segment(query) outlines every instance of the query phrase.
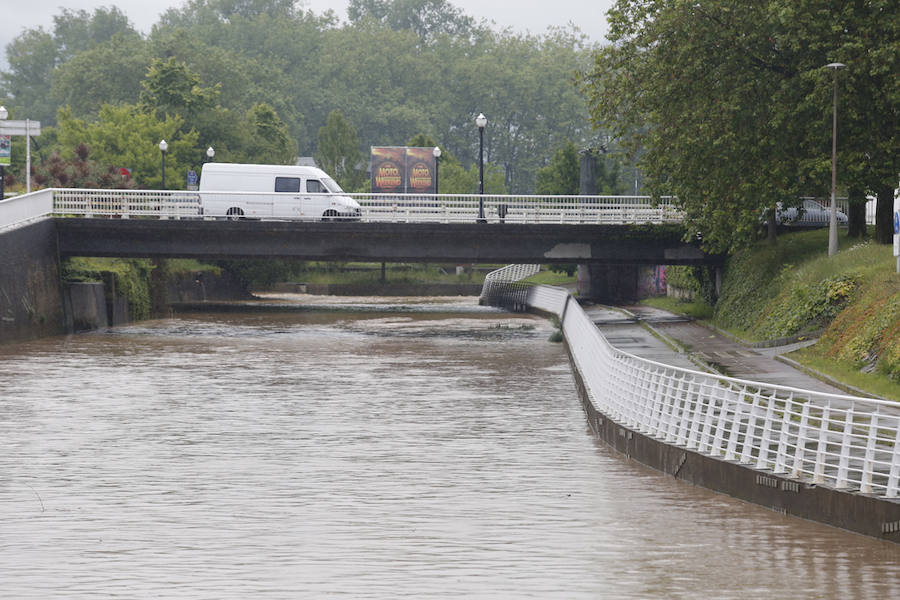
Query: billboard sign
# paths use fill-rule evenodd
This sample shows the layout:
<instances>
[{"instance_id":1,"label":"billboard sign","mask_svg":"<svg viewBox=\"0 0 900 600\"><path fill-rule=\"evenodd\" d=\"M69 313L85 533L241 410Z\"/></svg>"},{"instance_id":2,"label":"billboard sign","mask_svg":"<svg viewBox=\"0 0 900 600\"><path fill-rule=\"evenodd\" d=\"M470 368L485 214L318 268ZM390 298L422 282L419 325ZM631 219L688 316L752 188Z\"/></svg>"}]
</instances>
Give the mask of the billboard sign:
<instances>
[{"instance_id":1,"label":"billboard sign","mask_svg":"<svg viewBox=\"0 0 900 600\"><path fill-rule=\"evenodd\" d=\"M434 193L435 187L434 167L435 161L432 148L404 147L371 147L371 192L376 193L406 193L427 194Z\"/></svg>"},{"instance_id":2,"label":"billboard sign","mask_svg":"<svg viewBox=\"0 0 900 600\"><path fill-rule=\"evenodd\" d=\"M0 135L0 166L9 166L11 163L11 136L7 135Z\"/></svg>"},{"instance_id":3,"label":"billboard sign","mask_svg":"<svg viewBox=\"0 0 900 600\"><path fill-rule=\"evenodd\" d=\"M432 148L411 147L406 149L407 167L407 193L431 194L434 193L434 165L435 159L432 153Z\"/></svg>"}]
</instances>

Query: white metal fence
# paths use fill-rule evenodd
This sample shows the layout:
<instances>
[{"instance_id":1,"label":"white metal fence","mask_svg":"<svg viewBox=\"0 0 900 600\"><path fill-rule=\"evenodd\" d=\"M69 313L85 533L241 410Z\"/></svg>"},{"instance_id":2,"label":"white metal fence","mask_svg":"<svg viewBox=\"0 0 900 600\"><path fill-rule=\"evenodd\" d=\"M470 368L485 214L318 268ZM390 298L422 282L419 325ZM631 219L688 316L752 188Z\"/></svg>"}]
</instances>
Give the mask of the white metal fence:
<instances>
[{"instance_id":1,"label":"white metal fence","mask_svg":"<svg viewBox=\"0 0 900 600\"><path fill-rule=\"evenodd\" d=\"M500 306L514 310L524 310L530 286L515 284L540 272L541 264L512 264L491 272L486 275L479 300L481 304Z\"/></svg>"},{"instance_id":2,"label":"white metal fence","mask_svg":"<svg viewBox=\"0 0 900 600\"><path fill-rule=\"evenodd\" d=\"M525 300L529 306L560 316L562 329L591 401L596 409L621 424L665 442L761 470L767 470L803 481L892 498L900 496L900 407L894 403L785 387L719 376L661 364L615 349L605 338L573 298L564 289L547 286L532 286ZM513 295L521 296L520 284L514 284Z\"/></svg>"},{"instance_id":3,"label":"white metal fence","mask_svg":"<svg viewBox=\"0 0 900 600\"><path fill-rule=\"evenodd\" d=\"M476 221L481 208L487 221L497 223L550 224L619 224L679 222L680 215L669 197L657 203L645 196L597 196L431 195L345 194L357 200L362 210L360 220L364 222L416 222L471 223ZM52 188L6 200L34 218L43 216L76 217L184 219L210 218L203 214L202 192L146 190L113 190ZM22 219L0 205L0 228ZM252 194L259 202L272 201L272 194ZM225 195L248 196L244 193L215 192L219 196Z\"/></svg>"}]
</instances>

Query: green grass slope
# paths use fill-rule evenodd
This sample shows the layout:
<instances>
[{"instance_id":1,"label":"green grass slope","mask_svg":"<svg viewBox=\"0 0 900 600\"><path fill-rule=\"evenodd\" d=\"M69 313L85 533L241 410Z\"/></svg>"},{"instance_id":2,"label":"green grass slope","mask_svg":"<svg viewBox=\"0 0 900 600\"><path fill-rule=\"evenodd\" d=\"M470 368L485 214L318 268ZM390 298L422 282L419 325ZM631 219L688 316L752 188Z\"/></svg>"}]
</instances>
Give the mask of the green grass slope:
<instances>
[{"instance_id":1,"label":"green grass slope","mask_svg":"<svg viewBox=\"0 0 900 600\"><path fill-rule=\"evenodd\" d=\"M742 338L757 341L804 335L825 330L816 345L791 357L847 383L879 395L900 400L900 279L891 247L841 238L840 252L834 257L827 257L827 229L780 236L776 246L763 242L730 258L725 274L712 322Z\"/></svg>"}]
</instances>

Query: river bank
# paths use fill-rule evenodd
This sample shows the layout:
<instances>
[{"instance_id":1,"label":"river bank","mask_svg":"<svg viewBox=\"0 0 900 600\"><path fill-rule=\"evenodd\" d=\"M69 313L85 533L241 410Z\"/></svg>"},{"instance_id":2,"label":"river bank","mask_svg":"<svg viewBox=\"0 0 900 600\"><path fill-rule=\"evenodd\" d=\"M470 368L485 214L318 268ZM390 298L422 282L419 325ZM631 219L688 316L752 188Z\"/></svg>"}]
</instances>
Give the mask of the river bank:
<instances>
[{"instance_id":1,"label":"river bank","mask_svg":"<svg viewBox=\"0 0 900 600\"><path fill-rule=\"evenodd\" d=\"M722 274L721 294L711 298L710 275L696 270L671 269L670 281L691 289L695 300L688 302L670 298L646 301L651 305L692 315L749 346L760 347L814 339L817 343L787 354L787 358L854 388L879 397L900 401L900 279L890 247L840 236L840 252L832 258L827 255L827 229L782 235L774 246L764 241L730 257Z\"/></svg>"}]
</instances>

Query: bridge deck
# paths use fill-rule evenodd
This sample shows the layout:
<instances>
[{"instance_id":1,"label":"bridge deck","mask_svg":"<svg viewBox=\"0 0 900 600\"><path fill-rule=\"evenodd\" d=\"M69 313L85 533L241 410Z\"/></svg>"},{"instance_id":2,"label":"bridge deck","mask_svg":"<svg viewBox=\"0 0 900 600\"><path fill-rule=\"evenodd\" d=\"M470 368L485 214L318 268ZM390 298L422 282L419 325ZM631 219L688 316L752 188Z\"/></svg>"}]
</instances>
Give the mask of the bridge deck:
<instances>
[{"instance_id":1,"label":"bridge deck","mask_svg":"<svg viewBox=\"0 0 900 600\"><path fill-rule=\"evenodd\" d=\"M680 226L576 225L399 223L235 221L69 218L55 218L61 256L186 257L199 259L285 257L309 260L335 260L494 263L517 263L714 264L720 260L681 240L682 232Z\"/></svg>"}]
</instances>

